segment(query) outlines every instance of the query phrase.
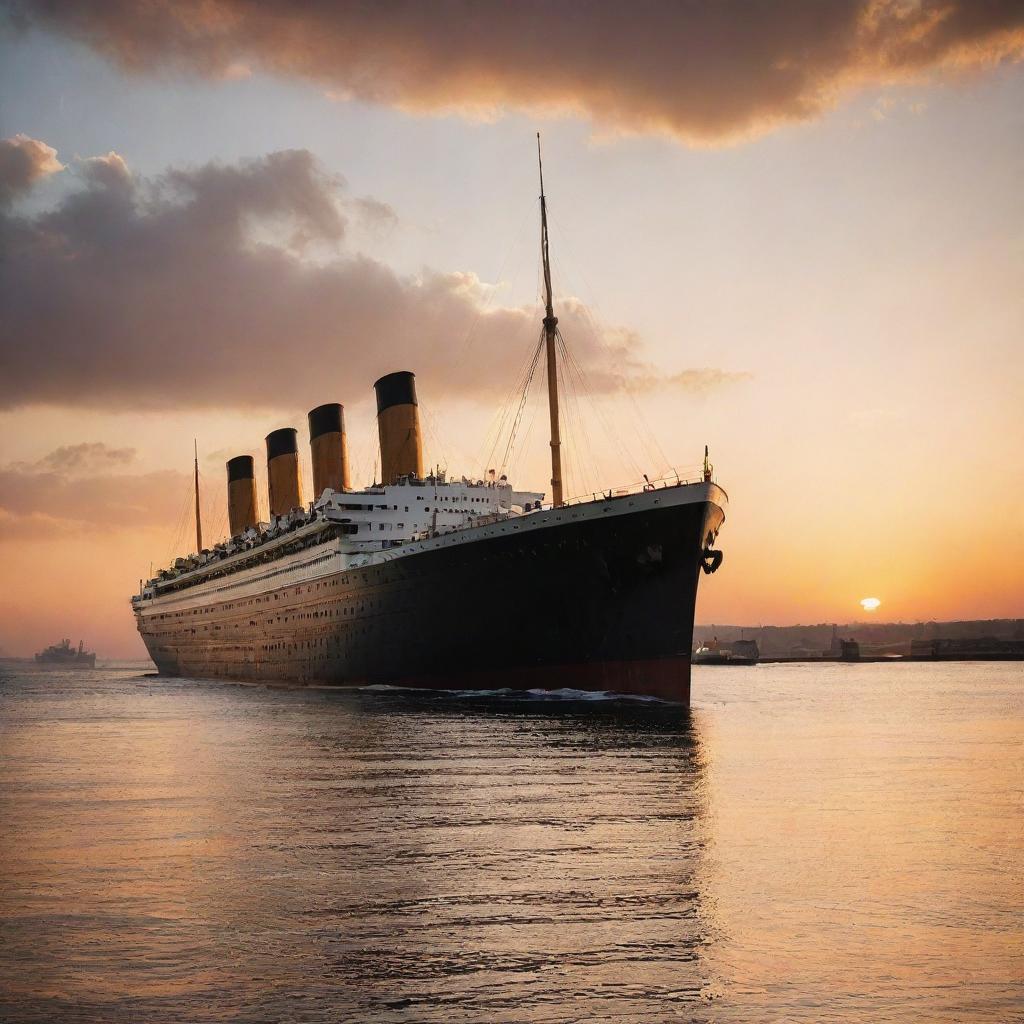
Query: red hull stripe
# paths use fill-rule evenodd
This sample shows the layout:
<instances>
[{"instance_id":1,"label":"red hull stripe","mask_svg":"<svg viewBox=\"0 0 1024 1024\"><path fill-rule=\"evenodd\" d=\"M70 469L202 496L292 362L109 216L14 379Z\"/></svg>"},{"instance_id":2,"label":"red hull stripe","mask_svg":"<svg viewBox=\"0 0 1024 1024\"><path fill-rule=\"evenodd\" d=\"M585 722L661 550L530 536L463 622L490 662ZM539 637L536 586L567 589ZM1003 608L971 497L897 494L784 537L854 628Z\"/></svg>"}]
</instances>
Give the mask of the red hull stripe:
<instances>
[{"instance_id":1,"label":"red hull stripe","mask_svg":"<svg viewBox=\"0 0 1024 1024\"><path fill-rule=\"evenodd\" d=\"M651 696L688 705L690 697L690 661L685 656L672 658L587 662L574 664L482 669L463 674L456 673L439 676L416 676L393 680L396 685L428 689L576 689L586 691L606 691L639 696Z\"/></svg>"}]
</instances>

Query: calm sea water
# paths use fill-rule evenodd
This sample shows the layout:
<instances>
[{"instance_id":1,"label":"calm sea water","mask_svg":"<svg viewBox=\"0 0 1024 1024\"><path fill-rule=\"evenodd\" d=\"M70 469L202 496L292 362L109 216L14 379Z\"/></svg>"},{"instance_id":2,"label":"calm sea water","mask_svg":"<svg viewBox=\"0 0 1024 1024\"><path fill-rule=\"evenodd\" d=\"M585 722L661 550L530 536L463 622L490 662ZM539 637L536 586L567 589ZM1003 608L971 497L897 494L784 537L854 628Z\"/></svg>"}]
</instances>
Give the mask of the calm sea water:
<instances>
[{"instance_id":1,"label":"calm sea water","mask_svg":"<svg viewBox=\"0 0 1024 1024\"><path fill-rule=\"evenodd\" d=\"M0 668L0 1018L6 1021L488 1021L874 1021L1010 1021L1024 1013L1022 766L1024 664L883 665L697 668L691 712L658 704L513 695L426 695L403 691L304 692L158 679L136 665L81 674Z\"/></svg>"}]
</instances>

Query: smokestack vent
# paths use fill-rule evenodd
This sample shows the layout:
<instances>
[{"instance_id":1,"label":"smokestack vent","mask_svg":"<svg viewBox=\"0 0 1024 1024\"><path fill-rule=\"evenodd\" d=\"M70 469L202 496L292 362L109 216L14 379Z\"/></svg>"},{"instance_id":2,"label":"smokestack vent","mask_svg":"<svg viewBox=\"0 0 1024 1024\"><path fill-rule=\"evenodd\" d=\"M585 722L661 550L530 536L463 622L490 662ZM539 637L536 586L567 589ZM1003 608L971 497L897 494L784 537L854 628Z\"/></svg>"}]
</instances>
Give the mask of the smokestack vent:
<instances>
[{"instance_id":1,"label":"smokestack vent","mask_svg":"<svg viewBox=\"0 0 1024 1024\"><path fill-rule=\"evenodd\" d=\"M270 433L266 437L269 501L271 514L279 516L302 504L299 479L297 432L294 428L281 428Z\"/></svg>"},{"instance_id":2,"label":"smokestack vent","mask_svg":"<svg viewBox=\"0 0 1024 1024\"><path fill-rule=\"evenodd\" d=\"M228 483L228 503L229 525L231 535L236 536L248 528L257 524L258 520L257 500L254 473L254 460L252 456L244 455L232 458L226 464Z\"/></svg>"},{"instance_id":3,"label":"smokestack vent","mask_svg":"<svg viewBox=\"0 0 1024 1024\"><path fill-rule=\"evenodd\" d=\"M423 455L414 374L408 371L399 371L380 378L375 384L382 473L381 482L389 485L402 476L423 477Z\"/></svg>"},{"instance_id":4,"label":"smokestack vent","mask_svg":"<svg viewBox=\"0 0 1024 1024\"><path fill-rule=\"evenodd\" d=\"M320 496L328 488L335 491L346 491L350 489L349 470L343 407L337 403L327 403L309 411L308 417L315 498Z\"/></svg>"}]
</instances>

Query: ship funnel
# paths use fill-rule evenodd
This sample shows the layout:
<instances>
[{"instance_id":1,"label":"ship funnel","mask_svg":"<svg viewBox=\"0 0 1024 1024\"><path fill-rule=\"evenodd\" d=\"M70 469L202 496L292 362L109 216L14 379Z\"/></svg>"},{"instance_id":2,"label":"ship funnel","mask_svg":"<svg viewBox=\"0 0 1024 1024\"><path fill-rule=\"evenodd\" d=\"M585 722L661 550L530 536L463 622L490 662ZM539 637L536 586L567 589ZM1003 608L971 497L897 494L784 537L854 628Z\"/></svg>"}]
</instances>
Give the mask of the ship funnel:
<instances>
[{"instance_id":1,"label":"ship funnel","mask_svg":"<svg viewBox=\"0 0 1024 1024\"><path fill-rule=\"evenodd\" d=\"M389 485L402 475L423 476L423 458L414 373L399 371L380 378L375 384L382 473L381 482Z\"/></svg>"},{"instance_id":2,"label":"ship funnel","mask_svg":"<svg viewBox=\"0 0 1024 1024\"><path fill-rule=\"evenodd\" d=\"M327 487L335 491L350 491L349 466L343 406L337 403L329 403L317 407L308 413L309 430L313 475L314 497L318 498Z\"/></svg>"},{"instance_id":3,"label":"ship funnel","mask_svg":"<svg viewBox=\"0 0 1024 1024\"><path fill-rule=\"evenodd\" d=\"M234 537L258 523L258 515L253 456L243 455L232 458L226 463L228 486L228 510L230 534Z\"/></svg>"},{"instance_id":4,"label":"ship funnel","mask_svg":"<svg viewBox=\"0 0 1024 1024\"><path fill-rule=\"evenodd\" d=\"M269 502L270 514L279 516L288 512L293 508L301 506L297 441L297 431L293 428L282 428L269 433L266 438Z\"/></svg>"}]
</instances>

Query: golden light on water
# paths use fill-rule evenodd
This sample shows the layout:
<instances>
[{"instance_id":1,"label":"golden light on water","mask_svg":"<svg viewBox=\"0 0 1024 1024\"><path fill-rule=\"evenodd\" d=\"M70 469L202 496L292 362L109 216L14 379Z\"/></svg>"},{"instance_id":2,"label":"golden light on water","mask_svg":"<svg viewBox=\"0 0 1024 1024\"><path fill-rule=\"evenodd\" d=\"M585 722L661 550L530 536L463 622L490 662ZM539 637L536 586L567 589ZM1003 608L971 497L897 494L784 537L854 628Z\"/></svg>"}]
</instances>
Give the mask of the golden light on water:
<instances>
[{"instance_id":1,"label":"golden light on water","mask_svg":"<svg viewBox=\"0 0 1024 1024\"><path fill-rule=\"evenodd\" d=\"M860 603L864 610L870 612L875 611L880 606L881 602L877 597L868 597L861 600Z\"/></svg>"}]
</instances>

